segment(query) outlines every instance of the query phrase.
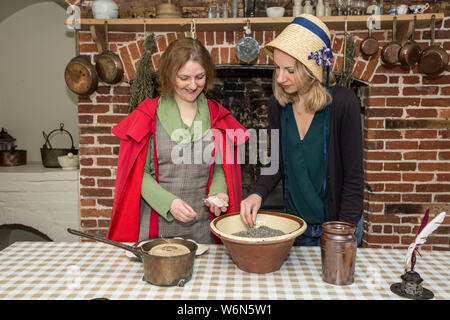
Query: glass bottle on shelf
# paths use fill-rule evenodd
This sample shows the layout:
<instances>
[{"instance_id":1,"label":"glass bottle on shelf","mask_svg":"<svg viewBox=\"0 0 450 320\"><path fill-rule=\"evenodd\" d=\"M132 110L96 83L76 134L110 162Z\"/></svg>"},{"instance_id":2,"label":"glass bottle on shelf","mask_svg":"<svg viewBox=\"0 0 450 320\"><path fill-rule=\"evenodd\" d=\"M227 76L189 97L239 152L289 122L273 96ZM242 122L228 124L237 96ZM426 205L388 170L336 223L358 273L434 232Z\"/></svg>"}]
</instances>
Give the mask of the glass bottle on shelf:
<instances>
[{"instance_id":1,"label":"glass bottle on shelf","mask_svg":"<svg viewBox=\"0 0 450 320\"><path fill-rule=\"evenodd\" d=\"M324 3L325 11L324 9L325 15L326 16L331 16L332 14L332 9L329 2L328 1Z\"/></svg>"},{"instance_id":2,"label":"glass bottle on shelf","mask_svg":"<svg viewBox=\"0 0 450 320\"><path fill-rule=\"evenodd\" d=\"M223 18L228 18L228 12L227 3L224 3Z\"/></svg>"},{"instance_id":3,"label":"glass bottle on shelf","mask_svg":"<svg viewBox=\"0 0 450 320\"><path fill-rule=\"evenodd\" d=\"M208 14L208 18L214 18L214 14L213 9L212 7L209 7Z\"/></svg>"},{"instance_id":4,"label":"glass bottle on shelf","mask_svg":"<svg viewBox=\"0 0 450 320\"><path fill-rule=\"evenodd\" d=\"M244 17L255 17L255 0L243 0L244 8Z\"/></svg>"},{"instance_id":5,"label":"glass bottle on shelf","mask_svg":"<svg viewBox=\"0 0 450 320\"><path fill-rule=\"evenodd\" d=\"M316 16L325 16L325 7L323 1L324 0L318 0L316 7Z\"/></svg>"},{"instance_id":6,"label":"glass bottle on shelf","mask_svg":"<svg viewBox=\"0 0 450 320\"><path fill-rule=\"evenodd\" d=\"M234 18L238 17L238 0L232 0L232 17Z\"/></svg>"},{"instance_id":7,"label":"glass bottle on shelf","mask_svg":"<svg viewBox=\"0 0 450 320\"><path fill-rule=\"evenodd\" d=\"M372 7L372 14L374 15L378 15L379 13L378 1L377 0L373 0Z\"/></svg>"}]
</instances>

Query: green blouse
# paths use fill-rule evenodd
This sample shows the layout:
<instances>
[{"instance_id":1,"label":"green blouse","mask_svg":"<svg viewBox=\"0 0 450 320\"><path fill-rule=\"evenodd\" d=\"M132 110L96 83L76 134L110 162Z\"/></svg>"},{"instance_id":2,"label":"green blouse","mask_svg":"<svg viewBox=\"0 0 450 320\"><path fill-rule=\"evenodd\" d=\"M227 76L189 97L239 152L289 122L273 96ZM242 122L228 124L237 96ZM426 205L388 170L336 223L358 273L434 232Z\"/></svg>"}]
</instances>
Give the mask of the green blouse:
<instances>
[{"instance_id":1,"label":"green blouse","mask_svg":"<svg viewBox=\"0 0 450 320\"><path fill-rule=\"evenodd\" d=\"M160 97L157 110L157 116L161 124L170 137L175 130L180 128L185 129L183 132L188 132L190 136L180 136L176 143L178 144L183 143L183 144L194 141L204 136L211 128L211 120L207 100L203 93L197 98L197 111L194 119L193 124L197 121L201 122L202 126L201 136L199 130L194 130L195 125L187 126L182 119L176 101L173 97ZM151 149L151 143L149 143L141 189L141 195L148 204L151 207L169 222L173 220L173 216L170 212L170 206L173 200L177 198L174 194L170 193L157 183L155 179L150 173L150 165L153 153ZM209 196L222 192L227 193L227 188L223 168L221 164L214 164ZM221 156L218 152L216 156Z\"/></svg>"},{"instance_id":2,"label":"green blouse","mask_svg":"<svg viewBox=\"0 0 450 320\"><path fill-rule=\"evenodd\" d=\"M281 118L282 127L281 140L283 156L285 163L288 182L288 192L286 204L287 212L298 216L305 220L308 224L320 224L329 219L328 200L328 194L326 190L324 193L324 177L328 177L328 156L324 154L324 124L327 123L326 128L325 137L328 151L329 135L329 108L316 112L308 130L303 140L301 140L293 111L292 105L288 104L283 111Z\"/></svg>"}]
</instances>

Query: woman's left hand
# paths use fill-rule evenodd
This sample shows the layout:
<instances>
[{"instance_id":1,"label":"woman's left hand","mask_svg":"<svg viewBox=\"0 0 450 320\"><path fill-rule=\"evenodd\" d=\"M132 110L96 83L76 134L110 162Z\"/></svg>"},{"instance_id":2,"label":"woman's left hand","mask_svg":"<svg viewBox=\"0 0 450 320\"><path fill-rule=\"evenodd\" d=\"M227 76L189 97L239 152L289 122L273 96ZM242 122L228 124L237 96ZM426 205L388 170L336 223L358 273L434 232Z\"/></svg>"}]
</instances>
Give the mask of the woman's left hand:
<instances>
[{"instance_id":1,"label":"woman's left hand","mask_svg":"<svg viewBox=\"0 0 450 320\"><path fill-rule=\"evenodd\" d=\"M213 204L205 200L204 201L205 205L210 208L208 209L216 215L214 216L219 216L223 211L223 213L227 211L227 207L225 206L220 207ZM218 193L214 195L211 195L209 196L216 197L227 203L229 202L229 198L227 194L225 193Z\"/></svg>"}]
</instances>

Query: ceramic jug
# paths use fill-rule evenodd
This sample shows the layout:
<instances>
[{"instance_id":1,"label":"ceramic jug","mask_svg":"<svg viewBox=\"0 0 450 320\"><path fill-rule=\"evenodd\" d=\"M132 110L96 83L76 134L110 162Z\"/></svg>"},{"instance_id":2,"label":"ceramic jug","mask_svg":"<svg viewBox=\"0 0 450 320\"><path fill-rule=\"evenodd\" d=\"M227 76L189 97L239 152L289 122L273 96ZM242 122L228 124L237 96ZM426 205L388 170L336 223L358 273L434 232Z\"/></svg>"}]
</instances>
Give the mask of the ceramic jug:
<instances>
[{"instance_id":1,"label":"ceramic jug","mask_svg":"<svg viewBox=\"0 0 450 320\"><path fill-rule=\"evenodd\" d=\"M321 224L324 231L320 238L322 269L322 280L328 283L336 285L348 285L353 283L356 260L357 242L355 234L356 225L350 223L338 221L331 221Z\"/></svg>"},{"instance_id":2,"label":"ceramic jug","mask_svg":"<svg viewBox=\"0 0 450 320\"><path fill-rule=\"evenodd\" d=\"M296 17L302 14L303 9L302 5L302 1L300 0L296 0L294 1L293 12L293 16Z\"/></svg>"},{"instance_id":3,"label":"ceramic jug","mask_svg":"<svg viewBox=\"0 0 450 320\"><path fill-rule=\"evenodd\" d=\"M308 14L314 15L312 14L314 14L313 7L310 0L306 0L305 3L303 10L303 13Z\"/></svg>"},{"instance_id":4,"label":"ceramic jug","mask_svg":"<svg viewBox=\"0 0 450 320\"><path fill-rule=\"evenodd\" d=\"M92 10L93 16L96 19L113 19L118 18L118 5L112 0L95 0L92 6Z\"/></svg>"}]
</instances>

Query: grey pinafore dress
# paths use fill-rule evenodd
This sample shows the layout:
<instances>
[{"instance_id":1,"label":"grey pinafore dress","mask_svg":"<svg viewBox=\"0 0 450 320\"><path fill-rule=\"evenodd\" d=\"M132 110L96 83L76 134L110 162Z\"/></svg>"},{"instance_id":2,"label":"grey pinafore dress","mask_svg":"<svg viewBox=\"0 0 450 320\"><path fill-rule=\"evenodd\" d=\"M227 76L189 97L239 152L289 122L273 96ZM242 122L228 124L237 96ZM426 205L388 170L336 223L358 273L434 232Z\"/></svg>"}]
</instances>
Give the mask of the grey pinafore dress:
<instances>
[{"instance_id":1,"label":"grey pinafore dress","mask_svg":"<svg viewBox=\"0 0 450 320\"><path fill-rule=\"evenodd\" d=\"M212 155L208 154L209 159L204 159L204 149L213 141L203 137L195 141L182 145L183 150L179 152L180 146L178 146L174 153L183 155L190 154L190 157L183 157L183 159L191 159L185 163L180 163L174 164L172 158L172 151L177 145L170 137L159 121L158 117L156 117L155 129L157 160L158 158L158 170L159 184L168 191L187 203L197 214L197 218L189 222L184 223L175 219L170 223L162 217L158 216L159 237L169 238L172 237L181 237L194 240L199 243L213 243L214 240L210 230L209 219L209 212L203 201L206 196L206 191L211 165L211 159ZM140 217L140 224L139 241L149 239L150 216L151 208L141 196ZM155 177L155 169L153 153L149 153L147 157L151 156L150 168L152 177ZM154 139L150 137L151 149L148 150L153 150Z\"/></svg>"}]
</instances>

